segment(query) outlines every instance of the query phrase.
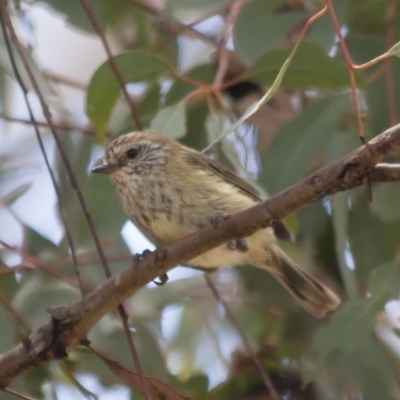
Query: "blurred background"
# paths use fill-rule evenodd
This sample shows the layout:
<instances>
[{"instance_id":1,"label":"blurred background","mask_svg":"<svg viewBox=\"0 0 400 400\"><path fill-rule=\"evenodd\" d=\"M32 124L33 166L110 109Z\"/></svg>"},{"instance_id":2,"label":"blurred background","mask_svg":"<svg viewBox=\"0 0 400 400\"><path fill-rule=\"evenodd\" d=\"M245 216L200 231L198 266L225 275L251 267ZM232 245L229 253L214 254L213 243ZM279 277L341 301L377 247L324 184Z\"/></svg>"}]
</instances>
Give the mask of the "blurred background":
<instances>
[{"instance_id":1,"label":"blurred background","mask_svg":"<svg viewBox=\"0 0 400 400\"><path fill-rule=\"evenodd\" d=\"M273 83L309 18L322 9L322 2L299 0L212 0L89 0L89 13L78 1L9 1L8 6L12 22L55 123L62 147L71 163L113 274L132 266L132 254L155 247L125 217L109 180L88 173L111 139L132 130L150 129L201 151L215 141L208 153L256 186L265 199L361 146L347 68L329 14L317 19L307 31L275 96L229 134L223 135L251 105L260 100ZM369 203L367 186L328 197L303 209L285 219L296 241L281 245L299 265L338 292L344 303L334 314L320 321L308 315L271 276L254 268L221 269L209 276L234 316L234 324L227 316L225 307L213 296L202 272L179 266L170 272L166 286L148 285L126 302L131 331L145 375L157 378L178 392L193 399L271 399L259 369L246 350L246 340L283 399L301 399L400 399L400 302L400 230L400 183L373 184L373 201ZM43 158L20 86L16 80L3 34L0 39L0 353L7 351L48 320L47 307L81 299L64 223L60 215L61 206L76 251L78 267L85 287L92 289L106 280L90 231L34 91L13 47L17 62L61 196L59 203ZM13 382L12 388L38 399L139 399L143 397L120 380L100 358L85 348L74 348L67 359L36 367ZM361 64L379 56L400 40L400 6L397 0L344 0L332 3L354 64ZM392 58L355 73L366 139L371 138L397 123L400 110L400 61ZM129 369L135 369L118 314L110 313L96 325L89 335L92 346ZM122 93L116 76L108 64L102 37L110 48L129 100ZM103 37L94 29L89 17L98 21ZM16 397L0 392L0 400Z\"/></svg>"}]
</instances>

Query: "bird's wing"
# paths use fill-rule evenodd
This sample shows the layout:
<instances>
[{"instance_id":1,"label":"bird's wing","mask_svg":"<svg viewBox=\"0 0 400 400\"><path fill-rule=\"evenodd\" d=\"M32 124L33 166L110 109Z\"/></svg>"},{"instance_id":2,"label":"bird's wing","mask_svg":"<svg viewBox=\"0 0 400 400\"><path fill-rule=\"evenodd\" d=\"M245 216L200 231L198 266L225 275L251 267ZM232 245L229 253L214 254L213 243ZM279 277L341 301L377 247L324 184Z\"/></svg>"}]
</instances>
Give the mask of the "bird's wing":
<instances>
[{"instance_id":1,"label":"bird's wing","mask_svg":"<svg viewBox=\"0 0 400 400\"><path fill-rule=\"evenodd\" d=\"M204 169L213 173L221 179L235 186L244 194L256 201L261 202L260 192L256 188L221 164L203 154L188 148L186 153L185 151L185 161L194 166ZM278 220L273 223L272 227L277 238L281 240L292 241L292 237L289 229L283 221Z\"/></svg>"},{"instance_id":2,"label":"bird's wing","mask_svg":"<svg viewBox=\"0 0 400 400\"><path fill-rule=\"evenodd\" d=\"M218 162L210 158L203 154L187 149L188 150L185 154L185 161L194 166L205 170L213 173L221 179L235 186L244 194L248 196L257 202L261 202L260 194L258 190L253 186L241 178L224 166Z\"/></svg>"}]
</instances>

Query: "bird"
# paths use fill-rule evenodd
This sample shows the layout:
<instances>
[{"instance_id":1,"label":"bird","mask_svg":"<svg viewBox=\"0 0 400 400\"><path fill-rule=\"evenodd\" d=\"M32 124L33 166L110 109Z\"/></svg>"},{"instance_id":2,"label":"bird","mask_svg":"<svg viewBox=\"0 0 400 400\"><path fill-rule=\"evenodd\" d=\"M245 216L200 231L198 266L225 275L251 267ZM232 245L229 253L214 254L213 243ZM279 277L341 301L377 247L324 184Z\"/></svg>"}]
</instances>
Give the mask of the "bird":
<instances>
[{"instance_id":1,"label":"bird","mask_svg":"<svg viewBox=\"0 0 400 400\"><path fill-rule=\"evenodd\" d=\"M130 220L158 247L169 244L209 225L219 216L228 216L249 208L262 201L258 190L246 181L215 160L168 137L145 131L138 131L121 135L111 142L104 153L102 164L93 168L92 173L108 174L118 195L123 208ZM208 270L226 266L252 265L267 271L280 282L305 310L314 316L319 318L336 309L341 303L340 299L331 289L319 282L293 262L278 245L277 237L287 239L290 234L284 223L279 221L272 226L262 229L250 236L215 248L190 260L186 265Z\"/></svg>"}]
</instances>

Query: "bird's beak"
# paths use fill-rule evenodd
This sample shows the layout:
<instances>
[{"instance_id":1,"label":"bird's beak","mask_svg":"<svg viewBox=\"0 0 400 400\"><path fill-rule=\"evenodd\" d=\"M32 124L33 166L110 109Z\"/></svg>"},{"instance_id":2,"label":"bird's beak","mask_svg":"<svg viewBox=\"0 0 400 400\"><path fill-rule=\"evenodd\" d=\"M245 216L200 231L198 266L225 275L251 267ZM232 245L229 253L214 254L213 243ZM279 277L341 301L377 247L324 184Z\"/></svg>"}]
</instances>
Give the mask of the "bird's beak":
<instances>
[{"instance_id":1,"label":"bird's beak","mask_svg":"<svg viewBox=\"0 0 400 400\"><path fill-rule=\"evenodd\" d=\"M96 166L90 171L93 173L109 174L119 169L120 167L119 165L111 164L102 164L97 166Z\"/></svg>"}]
</instances>

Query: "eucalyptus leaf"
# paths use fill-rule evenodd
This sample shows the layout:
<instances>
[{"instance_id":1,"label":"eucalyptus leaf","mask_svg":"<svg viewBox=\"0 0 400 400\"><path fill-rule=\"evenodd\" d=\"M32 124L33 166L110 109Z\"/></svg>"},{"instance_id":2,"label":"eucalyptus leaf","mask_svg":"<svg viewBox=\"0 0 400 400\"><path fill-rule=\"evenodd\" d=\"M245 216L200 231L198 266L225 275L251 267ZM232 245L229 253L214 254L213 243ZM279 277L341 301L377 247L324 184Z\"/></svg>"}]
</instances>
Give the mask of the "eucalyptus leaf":
<instances>
[{"instance_id":1,"label":"eucalyptus leaf","mask_svg":"<svg viewBox=\"0 0 400 400\"><path fill-rule=\"evenodd\" d=\"M370 208L371 204L368 198L368 188L361 188L353 195L352 206L349 217L349 243L356 266L356 273L360 282L365 282L370 276L371 272L381 265L392 261L399 243L398 238L398 225L391 233L388 229L388 226L372 213Z\"/></svg>"},{"instance_id":2,"label":"eucalyptus leaf","mask_svg":"<svg viewBox=\"0 0 400 400\"><path fill-rule=\"evenodd\" d=\"M381 266L372 272L370 279L370 289L373 297L375 301L383 307L386 302L393 299L398 299L399 294L400 290L400 266L398 262L394 262Z\"/></svg>"},{"instance_id":3,"label":"eucalyptus leaf","mask_svg":"<svg viewBox=\"0 0 400 400\"><path fill-rule=\"evenodd\" d=\"M260 179L268 188L270 193L274 193L296 182L310 172L312 167L320 153L326 149L329 142L329 138L333 133L341 117L348 106L350 99L349 94L343 94L339 95L331 95L314 101L309 106L301 115L294 120L284 125L277 134L269 147L262 157L262 162L263 170Z\"/></svg>"},{"instance_id":4,"label":"eucalyptus leaf","mask_svg":"<svg viewBox=\"0 0 400 400\"><path fill-rule=\"evenodd\" d=\"M111 112L119 96L121 88L115 75L109 65L107 60L96 70L92 77L88 87L86 101L86 111L88 116L99 132L99 139L103 141L107 121L109 120ZM129 83L145 82L150 83L155 81L165 75L169 70L169 66L164 60L157 56L141 51L133 51L135 52L123 53L115 56L114 60L124 82Z\"/></svg>"},{"instance_id":5,"label":"eucalyptus leaf","mask_svg":"<svg viewBox=\"0 0 400 400\"><path fill-rule=\"evenodd\" d=\"M281 1L276 1L253 0L243 7L234 26L233 35L235 49L243 62L244 61L246 65L251 66L261 54L275 46L284 43L287 34L299 24L303 20L307 17L306 12L297 10L290 12L283 12L279 13L274 10L280 6Z\"/></svg>"},{"instance_id":6,"label":"eucalyptus leaf","mask_svg":"<svg viewBox=\"0 0 400 400\"><path fill-rule=\"evenodd\" d=\"M150 124L150 130L155 133L163 135L173 139L178 139L186 135L186 124L185 105L183 101L174 105L166 107L160 110Z\"/></svg>"},{"instance_id":7,"label":"eucalyptus leaf","mask_svg":"<svg viewBox=\"0 0 400 400\"><path fill-rule=\"evenodd\" d=\"M363 34L367 36L379 35L384 36L387 29L386 15L388 6L386 0L351 0L351 7L348 7L344 23L349 27L352 32L356 32L359 34ZM400 10L396 7L391 10L394 14L389 16L394 19L392 21L398 21L400 17Z\"/></svg>"},{"instance_id":8,"label":"eucalyptus leaf","mask_svg":"<svg viewBox=\"0 0 400 400\"><path fill-rule=\"evenodd\" d=\"M13 316L4 304L3 298L0 302L0 327L2 334L2 339L0 342L0 354L4 353L13 347L16 343L16 334L20 328L17 324L17 322Z\"/></svg>"},{"instance_id":9,"label":"eucalyptus leaf","mask_svg":"<svg viewBox=\"0 0 400 400\"><path fill-rule=\"evenodd\" d=\"M42 94L46 96L47 101L51 102L53 106L57 105L60 106L60 103L52 99L50 95L52 91L49 84L48 80L44 77L41 69L38 65L34 57L33 57L31 49L23 46L22 50L34 78L41 89ZM3 34L0 34L0 68L5 74L14 79L16 79L15 75L4 38ZM33 90L32 84L21 60L15 52L14 57L15 64L25 88L29 91Z\"/></svg>"},{"instance_id":10,"label":"eucalyptus leaf","mask_svg":"<svg viewBox=\"0 0 400 400\"><path fill-rule=\"evenodd\" d=\"M31 188L32 184L33 183L27 183L18 187L7 194L0 200L0 206L9 206L26 193Z\"/></svg>"},{"instance_id":11,"label":"eucalyptus leaf","mask_svg":"<svg viewBox=\"0 0 400 400\"><path fill-rule=\"evenodd\" d=\"M46 310L49 306L64 305L80 299L80 295L78 290L62 282L49 277L42 274L30 274L29 280L26 280L23 285L13 299L12 304L15 309L24 315L29 322L33 329L37 329L48 321L50 317Z\"/></svg>"},{"instance_id":12,"label":"eucalyptus leaf","mask_svg":"<svg viewBox=\"0 0 400 400\"><path fill-rule=\"evenodd\" d=\"M66 1L60 0L41 0L50 6L54 10L61 13L65 16L67 22L73 25L78 28L86 31L92 33L94 32L93 27L89 19L81 5L77 3L73 2ZM89 6L92 7L98 5L98 1L94 0L88 0Z\"/></svg>"},{"instance_id":13,"label":"eucalyptus leaf","mask_svg":"<svg viewBox=\"0 0 400 400\"><path fill-rule=\"evenodd\" d=\"M400 42L397 43L391 47L387 53L390 56L395 56L400 58Z\"/></svg>"},{"instance_id":14,"label":"eucalyptus leaf","mask_svg":"<svg viewBox=\"0 0 400 400\"><path fill-rule=\"evenodd\" d=\"M371 211L377 216L384 222L391 222L400 221L400 184L396 182L397 183L385 183L375 187L373 191L374 195L374 199L371 205Z\"/></svg>"},{"instance_id":15,"label":"eucalyptus leaf","mask_svg":"<svg viewBox=\"0 0 400 400\"><path fill-rule=\"evenodd\" d=\"M323 50L319 44L308 41L302 41L299 46L282 80L281 87L290 88L313 88L337 90L348 87L349 83L348 71L345 64L336 60L331 57ZM291 50L278 48L274 48L261 55L249 70L246 75L246 79L265 85L272 85L283 64L290 54ZM362 83L360 77L356 74L358 84Z\"/></svg>"},{"instance_id":16,"label":"eucalyptus leaf","mask_svg":"<svg viewBox=\"0 0 400 400\"><path fill-rule=\"evenodd\" d=\"M92 219L96 227L96 231L100 237L114 239L119 235L123 225L127 219L127 217L122 208L116 193L108 177L92 174L84 188L84 193L87 206L90 210ZM93 245L93 241L86 222L81 217L80 221L81 227L81 243L85 243Z\"/></svg>"},{"instance_id":17,"label":"eucalyptus leaf","mask_svg":"<svg viewBox=\"0 0 400 400\"><path fill-rule=\"evenodd\" d=\"M317 353L319 358L327 357L329 353L335 350L339 350L348 354L358 351L368 350L370 345L373 340L372 331L375 321L375 308L372 300L355 299L347 302L340 307L332 316L328 324L319 329L314 339L313 349Z\"/></svg>"},{"instance_id":18,"label":"eucalyptus leaf","mask_svg":"<svg viewBox=\"0 0 400 400\"><path fill-rule=\"evenodd\" d=\"M345 286L347 296L351 299L356 298L358 293L358 287L354 271L355 265L354 267L348 242L348 235L347 228L348 224L349 198L349 194L345 192L343 193L338 193L334 195L331 201L332 209L332 218L335 237L335 246L337 258L340 268L341 276Z\"/></svg>"}]
</instances>

